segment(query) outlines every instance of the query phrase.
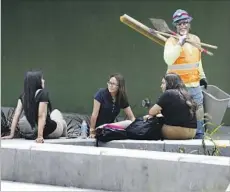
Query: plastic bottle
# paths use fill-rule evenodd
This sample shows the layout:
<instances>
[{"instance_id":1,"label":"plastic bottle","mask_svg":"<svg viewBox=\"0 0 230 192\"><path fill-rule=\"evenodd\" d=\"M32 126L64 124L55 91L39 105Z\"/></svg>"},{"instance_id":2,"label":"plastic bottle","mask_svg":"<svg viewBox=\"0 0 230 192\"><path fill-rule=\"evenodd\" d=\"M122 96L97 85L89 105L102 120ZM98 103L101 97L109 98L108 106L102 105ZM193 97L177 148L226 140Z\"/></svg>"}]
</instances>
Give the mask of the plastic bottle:
<instances>
[{"instance_id":1,"label":"plastic bottle","mask_svg":"<svg viewBox=\"0 0 230 192\"><path fill-rule=\"evenodd\" d=\"M87 124L85 120L84 119L81 125L81 138L86 139L87 137L87 132L88 128Z\"/></svg>"}]
</instances>

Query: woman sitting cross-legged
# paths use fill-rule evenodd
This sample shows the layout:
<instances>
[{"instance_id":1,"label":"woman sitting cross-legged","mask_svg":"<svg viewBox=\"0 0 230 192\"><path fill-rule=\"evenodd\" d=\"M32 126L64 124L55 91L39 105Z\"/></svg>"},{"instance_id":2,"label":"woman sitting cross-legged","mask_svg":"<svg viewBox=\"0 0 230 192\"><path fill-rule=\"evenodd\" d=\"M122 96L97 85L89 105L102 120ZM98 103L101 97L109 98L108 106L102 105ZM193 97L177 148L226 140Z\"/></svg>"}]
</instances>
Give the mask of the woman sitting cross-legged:
<instances>
[{"instance_id":1,"label":"woman sitting cross-legged","mask_svg":"<svg viewBox=\"0 0 230 192\"><path fill-rule=\"evenodd\" d=\"M14 136L16 127L19 121L19 118L23 110L26 118L32 128L36 128L35 133L36 143L44 143L44 137L51 138L58 138L62 136L63 132L66 128L66 123L60 111L56 109L52 111L51 105L48 93L44 88L45 84L43 77L42 72L38 71L28 71L24 80L24 93L19 97L17 105L13 119L11 127L11 131L10 135L4 137L1 139L12 139Z\"/></svg>"},{"instance_id":2,"label":"woman sitting cross-legged","mask_svg":"<svg viewBox=\"0 0 230 192\"><path fill-rule=\"evenodd\" d=\"M129 105L126 93L125 86L125 82L124 77L120 74L114 74L109 77L109 81L107 82L108 88L105 88L99 89L99 91L95 94L94 99L93 110L91 118L90 127L90 137L93 138L95 137L95 129L106 124L111 124L119 126L125 128L132 123L135 119L135 118L131 109ZM118 115L120 113L120 109L124 109L125 114L128 116L129 120L117 122L118 123L114 123L115 119Z\"/></svg>"},{"instance_id":3,"label":"woman sitting cross-legged","mask_svg":"<svg viewBox=\"0 0 230 192\"><path fill-rule=\"evenodd\" d=\"M187 90L180 77L176 74L172 73L168 73L162 80L161 86L163 93L160 97L156 103L149 111L149 115L148 115L143 118L150 118L162 114L163 118L162 127L162 134L163 138L168 139L191 139L195 137L197 125L196 114L196 105L190 96Z\"/></svg>"}]
</instances>

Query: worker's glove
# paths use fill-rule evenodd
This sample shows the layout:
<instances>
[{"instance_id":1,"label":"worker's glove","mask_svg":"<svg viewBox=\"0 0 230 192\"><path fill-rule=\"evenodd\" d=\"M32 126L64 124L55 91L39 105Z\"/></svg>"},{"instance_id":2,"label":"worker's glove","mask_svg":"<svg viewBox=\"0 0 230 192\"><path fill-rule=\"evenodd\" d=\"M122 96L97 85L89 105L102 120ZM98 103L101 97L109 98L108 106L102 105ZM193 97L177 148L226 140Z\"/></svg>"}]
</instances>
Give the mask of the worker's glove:
<instances>
[{"instance_id":1,"label":"worker's glove","mask_svg":"<svg viewBox=\"0 0 230 192\"><path fill-rule=\"evenodd\" d=\"M188 35L182 35L184 36L179 36L179 40L178 43L182 46L183 46L186 40L187 36Z\"/></svg>"},{"instance_id":2,"label":"worker's glove","mask_svg":"<svg viewBox=\"0 0 230 192\"><path fill-rule=\"evenodd\" d=\"M204 86L205 89L207 89L207 87L208 83L206 78L204 78L200 80L200 86Z\"/></svg>"}]
</instances>

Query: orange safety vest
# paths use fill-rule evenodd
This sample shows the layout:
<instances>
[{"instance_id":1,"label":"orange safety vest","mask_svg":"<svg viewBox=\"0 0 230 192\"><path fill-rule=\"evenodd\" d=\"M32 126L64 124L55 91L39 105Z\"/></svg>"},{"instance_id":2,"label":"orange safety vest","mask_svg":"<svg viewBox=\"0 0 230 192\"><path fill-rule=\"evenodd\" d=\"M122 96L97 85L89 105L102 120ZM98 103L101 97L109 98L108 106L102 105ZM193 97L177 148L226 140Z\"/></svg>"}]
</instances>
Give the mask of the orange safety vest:
<instances>
[{"instance_id":1,"label":"orange safety vest","mask_svg":"<svg viewBox=\"0 0 230 192\"><path fill-rule=\"evenodd\" d=\"M188 47L186 47L190 45L184 45L182 48L181 53L177 60L175 61L173 65L169 66L168 67L168 72L173 72L179 75L184 83L186 84L189 83L199 82L200 79L199 64L201 58L201 54L198 48L195 47L191 45Z\"/></svg>"}]
</instances>

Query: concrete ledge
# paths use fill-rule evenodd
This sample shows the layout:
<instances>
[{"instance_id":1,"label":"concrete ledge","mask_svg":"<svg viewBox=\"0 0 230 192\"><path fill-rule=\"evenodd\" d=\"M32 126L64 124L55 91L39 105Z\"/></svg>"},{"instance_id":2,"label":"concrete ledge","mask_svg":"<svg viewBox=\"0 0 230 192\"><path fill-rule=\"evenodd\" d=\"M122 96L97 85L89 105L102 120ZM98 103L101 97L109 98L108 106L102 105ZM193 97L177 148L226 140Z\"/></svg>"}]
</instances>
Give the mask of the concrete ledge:
<instances>
[{"instance_id":1,"label":"concrete ledge","mask_svg":"<svg viewBox=\"0 0 230 192\"><path fill-rule=\"evenodd\" d=\"M214 147L213 143L209 141L205 141L206 149L203 148L201 140L171 140L157 141L125 140L116 140L118 141L113 141L106 143L100 143L100 147L114 148L127 149L135 149L151 151L169 152L180 153L197 154L201 155L205 154L208 155L212 155L213 150L214 152ZM71 145L84 146L95 146L95 139L70 139L63 138L59 139L53 139L45 140L46 143L55 144ZM230 157L230 140L217 140L215 141L220 151L220 155L218 156L223 156ZM31 144L35 142L33 141L21 139L14 139L12 140L3 140L2 143L8 144L21 145L30 143Z\"/></svg>"},{"instance_id":2,"label":"concrete ledge","mask_svg":"<svg viewBox=\"0 0 230 192\"><path fill-rule=\"evenodd\" d=\"M106 143L104 143L100 142L100 146L103 147L115 148L128 149L135 149L153 151L175 152L183 153L196 154L204 154L209 155L207 154L212 154L214 150L214 144L210 141L205 141L206 148L204 151L204 148L202 144L202 140L172 140L156 141L152 141L130 140L116 140L118 141L113 141ZM93 139L60 139L56 140L48 140L45 142L50 143L63 144L68 145L89 146L95 146L95 140ZM230 140L216 140L215 142L218 147L220 152L220 156L225 156L230 157Z\"/></svg>"},{"instance_id":3,"label":"concrete ledge","mask_svg":"<svg viewBox=\"0 0 230 192\"><path fill-rule=\"evenodd\" d=\"M230 192L230 182L228 186L228 187L226 191L226 192Z\"/></svg>"},{"instance_id":4,"label":"concrete ledge","mask_svg":"<svg viewBox=\"0 0 230 192\"><path fill-rule=\"evenodd\" d=\"M72 188L68 187L64 187L48 185L35 184L27 183L14 182L8 181L1 181L1 191L36 191L57 191L61 192L66 191L71 192L69 191L82 192L105 192L107 191L90 190L86 189Z\"/></svg>"},{"instance_id":5,"label":"concrete ledge","mask_svg":"<svg viewBox=\"0 0 230 192\"><path fill-rule=\"evenodd\" d=\"M100 147L101 148L79 146L75 146L55 144L36 144L33 142L27 142L19 144L7 142L2 142L1 165L1 175L3 180L7 180L21 182L25 182L83 188L112 191L152 192L153 191L164 192L187 191L207 191L212 192L225 191L230 181L230 158L226 157L214 157L199 155L173 153L122 149L116 149Z\"/></svg>"}]
</instances>

